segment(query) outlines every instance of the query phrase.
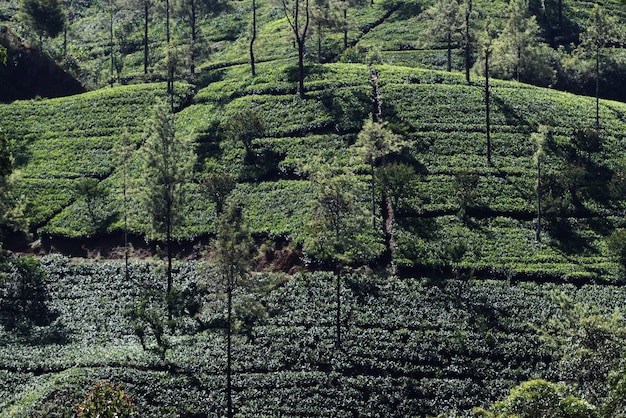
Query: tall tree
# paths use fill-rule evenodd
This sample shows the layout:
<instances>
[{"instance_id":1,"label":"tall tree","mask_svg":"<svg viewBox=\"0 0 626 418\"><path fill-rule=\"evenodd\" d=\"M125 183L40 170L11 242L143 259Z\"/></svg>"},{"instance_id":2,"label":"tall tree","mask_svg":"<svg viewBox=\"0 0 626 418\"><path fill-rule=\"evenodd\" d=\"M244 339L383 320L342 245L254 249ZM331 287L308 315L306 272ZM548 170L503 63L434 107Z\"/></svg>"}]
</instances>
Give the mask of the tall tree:
<instances>
[{"instance_id":1,"label":"tall tree","mask_svg":"<svg viewBox=\"0 0 626 418\"><path fill-rule=\"evenodd\" d=\"M9 232L20 231L26 231L27 226L23 211L24 211L24 205L15 194L10 178L13 168L13 163L8 140L0 129L0 254L5 234Z\"/></svg>"},{"instance_id":2,"label":"tall tree","mask_svg":"<svg viewBox=\"0 0 626 418\"><path fill-rule=\"evenodd\" d=\"M535 152L533 158L533 160L537 169L536 180L537 217L536 240L537 242L541 242L542 221L542 197L541 193L542 185L542 165L545 155L545 144L548 133L548 127L544 125L540 125L538 132L531 133L531 140L535 146Z\"/></svg>"},{"instance_id":3,"label":"tall tree","mask_svg":"<svg viewBox=\"0 0 626 418\"><path fill-rule=\"evenodd\" d=\"M332 29L340 26L340 19L337 13L337 9L334 5L336 1L334 0L314 0L312 11L312 24L314 25L317 39L317 52L318 62L322 64L323 60L322 45L324 37L324 31L327 29Z\"/></svg>"},{"instance_id":4,"label":"tall tree","mask_svg":"<svg viewBox=\"0 0 626 418\"><path fill-rule=\"evenodd\" d=\"M250 32L250 37L249 50L251 70L251 75L254 77L256 74L255 58L254 49L254 44L256 40L257 36L257 4L256 0L252 0L252 18Z\"/></svg>"},{"instance_id":5,"label":"tall tree","mask_svg":"<svg viewBox=\"0 0 626 418\"><path fill-rule=\"evenodd\" d=\"M154 0L124 0L127 1L127 9L135 11L134 16L139 16L142 21L142 27L143 63L143 67L144 75L147 75L150 64L150 22L152 18L152 11L154 4Z\"/></svg>"},{"instance_id":6,"label":"tall tree","mask_svg":"<svg viewBox=\"0 0 626 418\"><path fill-rule=\"evenodd\" d=\"M149 236L165 244L167 257L167 297L168 319L172 318L172 302L170 297L172 293L172 278L173 240L176 232L181 228L184 221L184 213L183 209L185 200L184 185L192 163L192 154L188 143L177 134L174 114L169 111L168 106L161 101L154 108L151 119L146 124L146 140L142 149L143 163L143 178L144 190L142 198L144 208L150 219L149 228Z\"/></svg>"},{"instance_id":7,"label":"tall tree","mask_svg":"<svg viewBox=\"0 0 626 418\"><path fill-rule=\"evenodd\" d=\"M319 260L332 264L336 278L336 310L335 321L337 350L341 348L342 336L341 330L342 326L341 290L342 282L342 273L346 265L358 261L362 262L382 253L382 246L375 231L367 226L367 214L358 198L362 193L362 185L353 173L343 168L334 167L328 164L321 164L312 175L312 181L316 191L316 196L313 217L306 230L307 234L304 244L304 251L312 255Z\"/></svg>"},{"instance_id":8,"label":"tall tree","mask_svg":"<svg viewBox=\"0 0 626 418\"><path fill-rule=\"evenodd\" d=\"M227 296L227 356L226 377L227 417L233 417L232 388L232 345L233 323L232 319L233 307L233 291L238 281L247 275L253 253L254 245L251 235L245 224L241 207L231 203L219 217L215 248L216 259L222 278L226 284Z\"/></svg>"},{"instance_id":9,"label":"tall tree","mask_svg":"<svg viewBox=\"0 0 626 418\"><path fill-rule=\"evenodd\" d=\"M305 44L309 29L311 13L310 14L309 0L281 0L285 15L294 35L298 50L298 76L299 82L298 87L298 91L301 98L305 98L304 77L304 62Z\"/></svg>"},{"instance_id":10,"label":"tall tree","mask_svg":"<svg viewBox=\"0 0 626 418\"><path fill-rule=\"evenodd\" d=\"M581 36L582 40L581 44L584 49L588 49L594 57L595 63L595 96L596 100L595 115L596 130L600 127L599 112L599 99L600 71L601 51L617 39L619 35L619 26L615 17L608 15L603 7L595 4L585 32Z\"/></svg>"},{"instance_id":11,"label":"tall tree","mask_svg":"<svg viewBox=\"0 0 626 418\"><path fill-rule=\"evenodd\" d=\"M472 6L472 0L464 0L462 11L464 17L463 34L464 47L465 65L465 72L466 80L468 84L471 82L470 76L471 60L472 30L471 26Z\"/></svg>"},{"instance_id":12,"label":"tall tree","mask_svg":"<svg viewBox=\"0 0 626 418\"><path fill-rule=\"evenodd\" d=\"M21 20L32 29L39 39L40 49L43 49L43 37L55 38L62 32L65 25L66 18L59 0L21 0L20 7L20 11L19 15Z\"/></svg>"},{"instance_id":13,"label":"tall tree","mask_svg":"<svg viewBox=\"0 0 626 418\"><path fill-rule=\"evenodd\" d=\"M189 60L190 72L192 76L196 73L196 67L197 55L202 38L200 35L200 19L205 16L210 15L216 15L225 9L227 6L226 0L180 0L177 4L177 14L186 24L189 28Z\"/></svg>"},{"instance_id":14,"label":"tall tree","mask_svg":"<svg viewBox=\"0 0 626 418\"><path fill-rule=\"evenodd\" d=\"M494 35L491 23L488 21L485 26L485 30L481 39L482 51L482 61L485 80L484 90L485 94L485 117L486 139L486 152L488 165L492 165L491 150L491 142L490 109L491 102L490 99L490 87L489 82L490 60L493 50L493 43Z\"/></svg>"},{"instance_id":15,"label":"tall tree","mask_svg":"<svg viewBox=\"0 0 626 418\"><path fill-rule=\"evenodd\" d=\"M129 181L128 164L135 147L131 144L128 132L123 132L119 142L115 146L114 150L118 164L122 170L122 205L124 254L125 268L125 276L126 280L129 280L129 254L128 231L128 197Z\"/></svg>"},{"instance_id":16,"label":"tall tree","mask_svg":"<svg viewBox=\"0 0 626 418\"><path fill-rule=\"evenodd\" d=\"M225 138L234 142L241 142L245 149L246 153L246 159L250 159L254 157L254 140L262 136L265 129L265 121L257 112L252 109L246 109L233 114L227 121L225 125Z\"/></svg>"},{"instance_id":17,"label":"tall tree","mask_svg":"<svg viewBox=\"0 0 626 418\"><path fill-rule=\"evenodd\" d=\"M431 18L428 35L433 37L439 41L443 41L446 45L447 71L450 72L452 68L452 53L453 45L460 41L463 34L463 24L460 7L456 0L440 0L427 12Z\"/></svg>"},{"instance_id":18,"label":"tall tree","mask_svg":"<svg viewBox=\"0 0 626 418\"><path fill-rule=\"evenodd\" d=\"M372 224L375 229L376 225L376 195L375 189L376 179L376 168L385 165L385 159L388 155L401 150L407 143L399 136L390 131L386 128L384 123L371 121L371 119L367 119L358 135L354 145L357 155L370 167L371 183Z\"/></svg>"}]
</instances>

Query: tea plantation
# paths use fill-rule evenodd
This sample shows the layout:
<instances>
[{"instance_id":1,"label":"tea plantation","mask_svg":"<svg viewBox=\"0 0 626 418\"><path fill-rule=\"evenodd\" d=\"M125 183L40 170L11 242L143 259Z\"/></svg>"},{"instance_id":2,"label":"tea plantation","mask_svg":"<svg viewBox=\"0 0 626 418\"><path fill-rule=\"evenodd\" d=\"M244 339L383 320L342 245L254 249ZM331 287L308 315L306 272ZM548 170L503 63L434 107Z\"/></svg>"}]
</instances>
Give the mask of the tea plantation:
<instances>
[{"instance_id":1,"label":"tea plantation","mask_svg":"<svg viewBox=\"0 0 626 418\"><path fill-rule=\"evenodd\" d=\"M0 133L8 140L13 170L9 182L28 231L3 236L5 225L0 226L0 417L73 417L100 385L117 388L117 401L129 400L139 417L222 417L228 411L228 293L232 290L232 416L363 417L494 416L488 409L522 382L540 378L559 383L559 395L589 405L590 414L532 412L524 416L626 416L626 371L621 350L626 340L626 322L621 312L626 295L626 198L626 103L602 99L586 97L513 81L490 79L488 103L485 78L474 73L467 82L461 48L454 51L452 72L444 72L444 44L430 38L426 12L435 2L378 0L367 8L350 4L349 47L345 52L337 30L319 41L327 54L314 60L313 41L305 61L304 94L300 95L292 37L280 6L260 1L257 75L251 75L244 32L251 9L239 2L222 14L202 16L200 34L209 45L193 77L178 77L171 94L159 75L165 54L162 42L152 43L153 73L142 75L140 40L131 37L123 76L104 88L106 53L94 24L106 13L85 1L70 36L70 54L91 71L89 85L99 89L66 98L22 100L0 105ZM173 236L173 289L168 295L164 242L153 234L147 197L147 159L157 103L173 110L175 136L193 151L184 166L183 204ZM231 289L227 282L218 245L225 208L239 207L255 245L252 264ZM481 30L489 14L503 27L504 1L475 1L477 25ZM372 120L394 143L376 142L373 158L362 141ZM590 14L591 2L565 2L571 28ZM17 14L15 6L0 0L1 19ZM620 19L624 12L616 2L605 2ZM557 2L547 1L549 10L538 18L548 20ZM164 33L163 21L154 19L156 37ZM185 26L179 22L173 37L180 42ZM125 239L130 236L129 260L124 263ZM619 62L621 47L605 53ZM244 136L246 124L254 124L253 135ZM217 189L217 179L225 182L227 191ZM335 217L323 220L324 209Z\"/></svg>"},{"instance_id":2,"label":"tea plantation","mask_svg":"<svg viewBox=\"0 0 626 418\"><path fill-rule=\"evenodd\" d=\"M578 302L601 305L605 313L620 305L626 295L621 287L594 285L575 286L527 282L514 284L503 280L435 280L424 278L384 278L362 273L348 274L341 289L343 342L340 350L336 349L334 335L334 275L322 272L291 275L259 273L252 276L253 286L238 288L234 304L258 304L256 319L250 324L241 323L234 340L234 401L236 416L424 416L453 411L466 412L474 406L485 405L505 395L515 383L537 376L551 376L553 356L540 341L535 328L560 310L554 296L563 292ZM181 319L176 330L168 335L168 349L163 359L153 351L156 343L148 335L144 351L125 312L147 287L164 289L161 272L155 263L133 262L130 266L130 280L125 280L122 262L74 263L61 256L45 256L41 262L46 278L40 289L47 311L44 321L27 329L2 330L0 352L2 416L69 416L94 383L103 380L121 384L134 401L139 416L223 416L225 407L224 383L225 335L220 327L208 328L197 325L223 315L223 286L211 266L203 262L177 263L175 282L183 292L201 283L204 290L197 293L204 307L198 318Z\"/></svg>"}]
</instances>

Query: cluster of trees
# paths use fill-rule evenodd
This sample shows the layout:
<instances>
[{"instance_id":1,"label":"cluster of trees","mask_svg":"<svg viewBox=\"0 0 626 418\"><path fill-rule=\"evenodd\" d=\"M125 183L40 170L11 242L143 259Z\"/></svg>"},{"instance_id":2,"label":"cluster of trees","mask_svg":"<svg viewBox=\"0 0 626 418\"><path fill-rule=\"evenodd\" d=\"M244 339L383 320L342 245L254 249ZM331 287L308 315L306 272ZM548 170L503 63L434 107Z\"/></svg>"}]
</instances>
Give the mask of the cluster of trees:
<instances>
[{"instance_id":1,"label":"cluster of trees","mask_svg":"<svg viewBox=\"0 0 626 418\"><path fill-rule=\"evenodd\" d=\"M624 33L615 16L610 15L604 6L595 4L582 30L565 23L563 2L542 2L543 7L536 11L528 0L511 0L506 15L509 19L496 22L487 17L479 29L476 22L476 12L471 0L448 1L440 0L423 14L429 21L429 37L446 46L447 54L447 70L452 70L452 49L464 49L466 78L470 82L470 67L479 75L515 80L541 86L553 87L577 93L623 99L624 92L609 81L617 75L623 73L625 65L613 54L605 54L606 49L622 48L624 42ZM560 35L554 35L550 29L554 27ZM606 86L601 89L602 81Z\"/></svg>"},{"instance_id":2,"label":"cluster of trees","mask_svg":"<svg viewBox=\"0 0 626 418\"><path fill-rule=\"evenodd\" d=\"M567 22L568 7L561 2L543 2L539 9L528 0L511 0L504 20L478 19L479 12L471 0L438 1L422 14L428 28L426 46L436 46L432 41L445 46L448 72L453 68L452 52L457 49L463 50L466 80L471 81L471 68L478 74L562 89L578 93L617 98L625 94L619 86L610 81L623 73L626 65L613 54L606 54L604 50L623 46L624 35L614 16L610 16L603 6L596 4L582 30ZM120 79L126 55L143 48L143 72L145 76L153 71L156 56L169 82L184 66L192 78L196 72L198 58L207 50L199 23L203 17L217 15L230 7L225 0L167 0L162 4L149 0L109 0L101 5L100 15L107 18L101 25L108 28L108 39L102 41L110 58L109 80ZM298 57L299 95L304 96L305 89L303 84L307 42L316 37L317 60L336 59L341 51L351 50L348 34L351 27L348 12L349 8L367 5L365 0L280 0L279 6L282 10L292 34ZM21 0L20 18L42 42L44 38L65 34L64 53L67 54L67 33L78 16L76 11L87 6L74 0ZM256 0L252 0L249 27L249 57L252 75L256 73L254 44L258 37ZM156 15L165 21L165 51L161 50L155 55L153 29ZM332 48L334 52L322 51L327 32L342 32L343 48Z\"/></svg>"},{"instance_id":3,"label":"cluster of trees","mask_svg":"<svg viewBox=\"0 0 626 418\"><path fill-rule=\"evenodd\" d=\"M480 409L475 410L476 415L491 418L515 416L528 418L541 416L561 418L590 417L612 417L623 416L626 410L626 386L622 348L626 340L626 320L620 311L616 310L611 314L602 314L597 307L583 305L562 294L556 294L555 298L560 307L560 311L549 319L539 331L542 340L552 351L557 359L553 380L560 383L553 383L540 378L523 383L510 390L509 396L495 403L488 410Z\"/></svg>"}]
</instances>

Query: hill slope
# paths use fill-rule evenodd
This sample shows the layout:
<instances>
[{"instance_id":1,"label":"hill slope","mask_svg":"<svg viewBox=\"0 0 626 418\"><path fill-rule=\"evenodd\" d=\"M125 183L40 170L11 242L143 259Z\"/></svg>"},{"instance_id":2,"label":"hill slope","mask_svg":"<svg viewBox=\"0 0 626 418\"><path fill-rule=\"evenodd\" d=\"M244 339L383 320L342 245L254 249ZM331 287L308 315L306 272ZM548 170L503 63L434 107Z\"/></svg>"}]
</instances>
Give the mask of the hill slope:
<instances>
[{"instance_id":1,"label":"hill slope","mask_svg":"<svg viewBox=\"0 0 626 418\"><path fill-rule=\"evenodd\" d=\"M487 165L483 81L468 86L460 74L382 65L378 67L384 121L413 144L407 153L395 157L411 165L418 175L411 182L412 192L396 201L397 260L401 265L433 267L446 264L446 242L461 240L471 251L466 251L459 263L475 269L502 269L514 274L539 274L554 278L618 280L621 276L607 251L605 238L622 223L621 173L625 170L619 151L624 140L626 107L618 102L601 101L601 150L586 154L575 141L577 131L594 125L594 99L508 82L496 82L492 85L491 128L493 165ZM302 244L304 227L311 221L315 194L310 174L318 161L355 169L357 181L365 188L371 179L366 168L354 158L356 136L372 109L372 85L368 68L360 64L331 64L309 67L307 99L296 97L292 65L263 64L256 78L249 77L246 66L217 71L220 80L199 91L190 105L177 112L179 134L191 138L196 146L198 162L187 191L195 196L187 208L187 223L179 235L186 240L214 233L215 207L198 183L211 169L229 173L238 183L230 198L242 203L252 231L261 236ZM113 146L127 130L134 144L141 145L143 124L155 97L164 94L163 85L115 87L65 99L34 102L18 102L0 107L4 130L12 141L22 190L29 199L28 212L34 229L44 236L87 237L120 230L121 176L113 155ZM529 136L542 124L549 126L553 132L544 164L544 176L551 189L544 191L545 199L552 199L541 243L535 242L536 216L536 169L533 162L534 146ZM247 161L243 145L224 138L224 126L230 115L243 109L254 109L267 124L263 138L255 140L256 161ZM76 181L85 177L97 178L106 191L93 214L87 213L85 198L73 192ZM139 210L139 188L131 186L130 232L145 234L146 215ZM189 99L189 88L180 85L181 103ZM131 162L131 178L139 179L139 166ZM360 204L367 211L367 193Z\"/></svg>"}]
</instances>

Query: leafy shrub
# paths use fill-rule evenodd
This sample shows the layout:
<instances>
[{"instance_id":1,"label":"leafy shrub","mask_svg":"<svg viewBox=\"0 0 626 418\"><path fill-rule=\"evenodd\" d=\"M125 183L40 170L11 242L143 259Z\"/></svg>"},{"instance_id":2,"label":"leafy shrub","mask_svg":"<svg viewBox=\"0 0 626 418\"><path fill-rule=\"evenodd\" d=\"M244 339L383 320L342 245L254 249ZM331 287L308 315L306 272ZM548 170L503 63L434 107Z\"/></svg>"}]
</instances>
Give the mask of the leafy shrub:
<instances>
[{"instance_id":1,"label":"leafy shrub","mask_svg":"<svg viewBox=\"0 0 626 418\"><path fill-rule=\"evenodd\" d=\"M565 387L540 379L536 379L525 382L511 389L509 396L502 401L496 402L492 407L493 413L482 411L478 415L490 417L509 417L514 416L520 418L550 417L555 418L591 418L599 416L595 407L584 400L571 395L565 395Z\"/></svg>"},{"instance_id":2,"label":"leafy shrub","mask_svg":"<svg viewBox=\"0 0 626 418\"><path fill-rule=\"evenodd\" d=\"M88 394L84 401L79 404L76 408L76 416L79 418L125 418L134 415L135 411L132 400L129 395L123 392L121 385L115 387L108 383L104 382L98 382Z\"/></svg>"},{"instance_id":3,"label":"leafy shrub","mask_svg":"<svg viewBox=\"0 0 626 418\"><path fill-rule=\"evenodd\" d=\"M46 286L46 276L38 261L31 257L12 257L7 262L0 266L0 321L8 331L19 327L27 329L34 325L48 325L55 317L45 304L48 298Z\"/></svg>"}]
</instances>

